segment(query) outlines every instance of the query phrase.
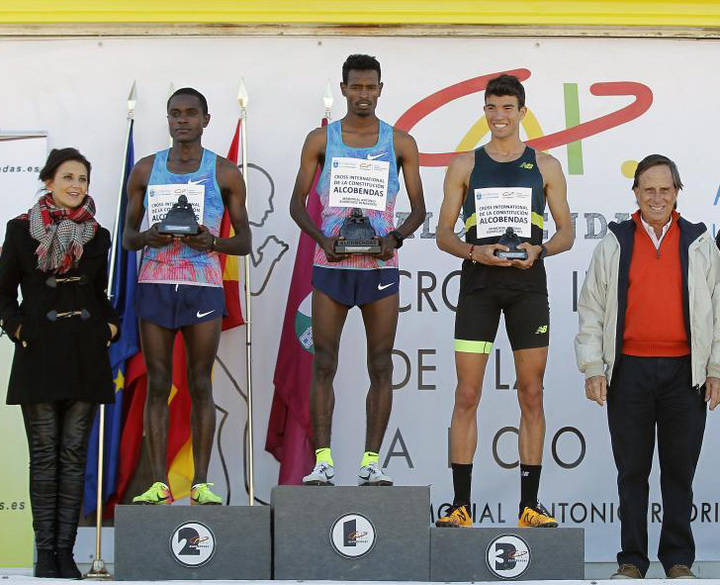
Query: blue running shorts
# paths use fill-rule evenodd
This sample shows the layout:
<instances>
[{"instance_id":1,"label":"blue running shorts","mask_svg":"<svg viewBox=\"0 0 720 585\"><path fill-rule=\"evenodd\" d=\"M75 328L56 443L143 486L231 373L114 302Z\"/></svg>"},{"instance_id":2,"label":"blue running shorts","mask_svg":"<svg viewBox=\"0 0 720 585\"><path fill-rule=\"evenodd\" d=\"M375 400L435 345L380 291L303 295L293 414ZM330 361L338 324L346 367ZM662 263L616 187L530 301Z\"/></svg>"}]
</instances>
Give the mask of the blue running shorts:
<instances>
[{"instance_id":1,"label":"blue running shorts","mask_svg":"<svg viewBox=\"0 0 720 585\"><path fill-rule=\"evenodd\" d=\"M337 302L350 307L368 304L399 292L399 268L370 269L366 270L333 268L314 265L312 275L312 283L313 287L324 293Z\"/></svg>"},{"instance_id":2,"label":"blue running shorts","mask_svg":"<svg viewBox=\"0 0 720 585\"><path fill-rule=\"evenodd\" d=\"M166 328L175 330L190 325L221 318L225 315L225 297L223 288L193 285L150 283L138 283L134 298L135 310L138 317Z\"/></svg>"}]
</instances>

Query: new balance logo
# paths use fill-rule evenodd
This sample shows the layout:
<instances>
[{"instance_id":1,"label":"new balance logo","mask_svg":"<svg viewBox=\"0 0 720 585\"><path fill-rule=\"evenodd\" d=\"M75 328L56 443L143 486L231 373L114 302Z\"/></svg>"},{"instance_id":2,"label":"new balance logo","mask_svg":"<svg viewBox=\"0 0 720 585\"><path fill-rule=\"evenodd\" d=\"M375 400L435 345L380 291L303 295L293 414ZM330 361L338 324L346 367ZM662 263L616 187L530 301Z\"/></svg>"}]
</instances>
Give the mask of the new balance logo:
<instances>
[{"instance_id":1,"label":"new balance logo","mask_svg":"<svg viewBox=\"0 0 720 585\"><path fill-rule=\"evenodd\" d=\"M385 151L381 153L374 155L367 154L367 160L375 160L384 155L385 155Z\"/></svg>"},{"instance_id":2,"label":"new balance logo","mask_svg":"<svg viewBox=\"0 0 720 585\"><path fill-rule=\"evenodd\" d=\"M535 332L536 335L539 335L547 333L548 329L548 325L541 325L543 326L539 326Z\"/></svg>"},{"instance_id":3,"label":"new balance logo","mask_svg":"<svg viewBox=\"0 0 720 585\"><path fill-rule=\"evenodd\" d=\"M520 164L519 167L524 169L529 170L533 169L534 167L533 163L524 162Z\"/></svg>"}]
</instances>

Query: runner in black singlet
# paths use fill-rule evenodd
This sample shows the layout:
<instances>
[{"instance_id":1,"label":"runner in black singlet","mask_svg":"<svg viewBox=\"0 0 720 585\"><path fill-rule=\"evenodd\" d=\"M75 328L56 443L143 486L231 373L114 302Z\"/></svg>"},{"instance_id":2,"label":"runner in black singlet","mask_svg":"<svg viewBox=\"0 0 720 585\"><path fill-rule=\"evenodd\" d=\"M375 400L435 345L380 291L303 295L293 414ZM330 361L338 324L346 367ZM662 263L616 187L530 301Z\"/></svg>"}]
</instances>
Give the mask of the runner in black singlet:
<instances>
[{"instance_id":1,"label":"runner in black singlet","mask_svg":"<svg viewBox=\"0 0 720 585\"><path fill-rule=\"evenodd\" d=\"M501 310L504 314L515 363L518 399L521 411L518 442L521 471L519 526L554 527L558 523L537 500L545 430L543 407L543 382L549 336L549 314L544 258L568 250L574 238L566 195L566 183L559 162L551 156L528 147L519 138L520 123L526 113L524 88L515 76L503 75L489 82L485 94L485 113L491 133L491 141L475 151L458 155L448 167L437 233L437 244L444 251L464 259L455 326L455 358L458 379L450 433L454 491L454 502L447 514L435 523L439 526L471 526L470 493L472 462L477 442L477 412L486 364L495 338ZM495 252L509 249L497 242L511 226L528 255L525 260L499 258ZM556 233L543 245L543 218L546 200L556 226ZM465 222L465 243L455 233L455 225L462 209Z\"/></svg>"}]
</instances>

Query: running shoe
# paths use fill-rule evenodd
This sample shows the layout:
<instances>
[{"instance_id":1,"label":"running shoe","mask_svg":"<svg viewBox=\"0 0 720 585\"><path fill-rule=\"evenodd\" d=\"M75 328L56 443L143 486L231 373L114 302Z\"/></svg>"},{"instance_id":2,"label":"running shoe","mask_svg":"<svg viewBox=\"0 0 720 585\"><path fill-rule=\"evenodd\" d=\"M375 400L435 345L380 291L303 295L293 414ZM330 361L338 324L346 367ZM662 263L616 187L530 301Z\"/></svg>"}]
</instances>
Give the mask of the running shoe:
<instances>
[{"instance_id":1,"label":"running shoe","mask_svg":"<svg viewBox=\"0 0 720 585\"><path fill-rule=\"evenodd\" d=\"M455 506L453 505L444 516L438 518L435 523L436 527L449 527L453 528L460 527L472 527L472 519L468 507L465 505Z\"/></svg>"},{"instance_id":2,"label":"running shoe","mask_svg":"<svg viewBox=\"0 0 720 585\"><path fill-rule=\"evenodd\" d=\"M393 479L388 475L384 473L377 463L373 462L361 467L358 476L358 486L393 486Z\"/></svg>"},{"instance_id":3,"label":"running shoe","mask_svg":"<svg viewBox=\"0 0 720 585\"><path fill-rule=\"evenodd\" d=\"M191 505L222 505L222 498L213 493L209 488L215 484L211 483L199 483L194 485L191 487L190 501Z\"/></svg>"},{"instance_id":4,"label":"running shoe","mask_svg":"<svg viewBox=\"0 0 720 585\"><path fill-rule=\"evenodd\" d=\"M334 466L331 465L325 462L320 462L316 464L311 473L303 478L303 485L326 486L330 486L334 485L333 480L335 475Z\"/></svg>"},{"instance_id":5,"label":"running shoe","mask_svg":"<svg viewBox=\"0 0 720 585\"><path fill-rule=\"evenodd\" d=\"M132 504L151 505L168 505L173 503L173 498L169 488L164 482L154 482L147 491L133 498Z\"/></svg>"},{"instance_id":6,"label":"running shoe","mask_svg":"<svg viewBox=\"0 0 720 585\"><path fill-rule=\"evenodd\" d=\"M538 502L534 507L526 506L523 511L518 522L518 527L554 528L558 526L558 522L542 504Z\"/></svg>"}]
</instances>

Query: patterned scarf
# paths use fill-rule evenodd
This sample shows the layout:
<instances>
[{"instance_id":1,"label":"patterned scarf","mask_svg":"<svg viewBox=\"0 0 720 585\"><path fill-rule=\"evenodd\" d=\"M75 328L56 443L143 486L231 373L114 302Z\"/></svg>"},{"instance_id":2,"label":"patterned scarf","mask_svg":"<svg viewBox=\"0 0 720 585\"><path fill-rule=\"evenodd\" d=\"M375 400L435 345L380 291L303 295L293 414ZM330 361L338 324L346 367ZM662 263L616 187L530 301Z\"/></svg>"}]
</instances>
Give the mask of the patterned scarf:
<instances>
[{"instance_id":1,"label":"patterned scarf","mask_svg":"<svg viewBox=\"0 0 720 585\"><path fill-rule=\"evenodd\" d=\"M25 214L18 217L22 219L29 219L29 234L40 243L35 252L37 256L37 268L44 272L65 273L78 263L83 253L83 246L94 237L99 225L94 218L95 204L91 196L87 195L79 207L72 209L57 207L50 192L39 199L37 203Z\"/></svg>"}]
</instances>

